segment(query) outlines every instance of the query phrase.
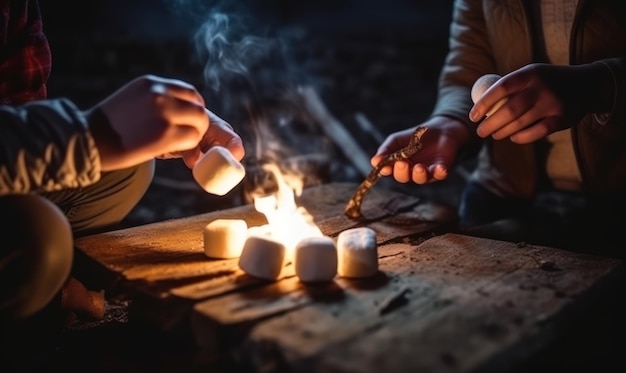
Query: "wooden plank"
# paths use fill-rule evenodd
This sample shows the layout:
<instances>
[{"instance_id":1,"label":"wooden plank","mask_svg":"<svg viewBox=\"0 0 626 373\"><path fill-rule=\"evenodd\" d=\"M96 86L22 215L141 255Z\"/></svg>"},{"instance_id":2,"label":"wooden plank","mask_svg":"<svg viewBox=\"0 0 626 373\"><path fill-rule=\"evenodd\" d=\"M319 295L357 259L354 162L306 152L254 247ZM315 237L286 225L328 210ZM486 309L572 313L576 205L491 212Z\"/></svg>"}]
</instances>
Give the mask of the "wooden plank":
<instances>
[{"instance_id":1,"label":"wooden plank","mask_svg":"<svg viewBox=\"0 0 626 373\"><path fill-rule=\"evenodd\" d=\"M136 295L136 316L149 318L172 314L185 318L193 302L256 287L263 287L265 282L248 276L239 269L237 259L219 260L208 259L204 254L202 231L207 223L217 218L237 218L246 220L249 226L266 224L265 217L254 210L253 205L245 205L236 208L98 234L77 239L74 246L91 261L102 268ZM404 214L414 214L423 208L417 198L379 188L373 188L364 201L363 208L377 232L380 243L413 234L429 231L442 224L438 222L425 222L396 229L384 219ZM303 195L297 198L298 205L306 208L324 233L333 237L343 230L365 224L347 218L343 213L343 208L358 185L351 183L332 183L305 189ZM155 324L186 325L186 320L172 320L172 315L166 320L153 320ZM293 277L293 269L285 268L282 278Z\"/></svg>"},{"instance_id":2,"label":"wooden plank","mask_svg":"<svg viewBox=\"0 0 626 373\"><path fill-rule=\"evenodd\" d=\"M214 281L217 277L230 276L235 282L240 276L236 260L211 260L204 255L202 232L207 223L217 218L237 218L246 220L250 227L267 223L265 217L254 210L253 206L245 205L236 208L212 212L195 216L150 224L80 238L75 241L76 248L112 272L130 281L140 281L153 284L164 283L167 288L171 282L183 286L186 282L195 283L204 280ZM325 234L333 236L345 229L360 225L343 215L343 207L356 187L353 183L328 184L306 189L302 196L298 198L298 203L310 212ZM397 211L415 206L419 202L416 198L381 189L374 189L364 203L364 211L381 218ZM404 233L424 231L433 227L429 225L415 228ZM385 211L390 201L395 203L391 210ZM379 228L383 231L390 228Z\"/></svg>"},{"instance_id":3,"label":"wooden plank","mask_svg":"<svg viewBox=\"0 0 626 373\"><path fill-rule=\"evenodd\" d=\"M548 338L550 327L557 323L566 323L582 312L581 304L574 301L589 295L601 283L623 273L621 262L613 259L589 256L550 248L532 246L520 247L516 244L451 234L432 238L417 246L397 244L384 246L381 269L389 280L376 286L346 286L346 282L339 280L344 295L325 302L299 301L306 307L294 307L292 311L256 323L246 343L244 354L255 367L284 365L288 369L314 371L342 371L361 372L384 371L471 371L489 365L490 360L514 350L517 359L532 354L537 340ZM378 311L377 304L402 289L407 289L398 309L382 315ZM201 316L210 317L213 311L207 304L201 303L195 307ZM243 321L226 317L218 322ZM515 364L515 359L508 359L506 364Z\"/></svg>"}]
</instances>

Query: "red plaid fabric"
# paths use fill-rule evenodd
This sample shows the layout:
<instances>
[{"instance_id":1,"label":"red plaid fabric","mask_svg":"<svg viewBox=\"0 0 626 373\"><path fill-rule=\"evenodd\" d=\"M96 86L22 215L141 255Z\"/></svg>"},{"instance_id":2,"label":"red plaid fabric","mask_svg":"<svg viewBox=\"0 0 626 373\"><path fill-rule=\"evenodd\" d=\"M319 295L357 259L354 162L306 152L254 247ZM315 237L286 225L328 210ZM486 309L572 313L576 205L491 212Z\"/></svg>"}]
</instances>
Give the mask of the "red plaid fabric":
<instances>
[{"instance_id":1,"label":"red plaid fabric","mask_svg":"<svg viewBox=\"0 0 626 373\"><path fill-rule=\"evenodd\" d=\"M0 0L0 104L18 105L29 101L46 98L47 94L46 83L50 73L51 65L51 56L48 42L43 32L40 12L37 0Z\"/></svg>"}]
</instances>

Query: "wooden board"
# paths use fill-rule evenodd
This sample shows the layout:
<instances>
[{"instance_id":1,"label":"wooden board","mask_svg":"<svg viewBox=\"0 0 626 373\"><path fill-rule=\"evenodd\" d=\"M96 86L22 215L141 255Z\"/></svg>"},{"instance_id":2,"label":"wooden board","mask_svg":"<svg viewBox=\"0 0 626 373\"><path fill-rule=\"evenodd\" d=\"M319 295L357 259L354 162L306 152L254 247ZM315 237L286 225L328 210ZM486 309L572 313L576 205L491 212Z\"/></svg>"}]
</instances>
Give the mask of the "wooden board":
<instances>
[{"instance_id":1,"label":"wooden board","mask_svg":"<svg viewBox=\"0 0 626 373\"><path fill-rule=\"evenodd\" d=\"M175 328L186 322L175 318L186 317L187 308L199 300L214 297L252 287L264 286L264 282L246 275L238 268L238 259L216 260L207 258L204 254L202 232L207 223L218 218L234 218L243 219L251 226L266 224L266 219L250 205L240 207L99 234L77 239L75 245L80 252L103 268L110 282L122 282L140 297L140 302L150 303L136 310L140 315L144 312L155 312L144 317L155 318L154 322L165 329ZM363 205L363 213L371 227L377 231L379 243L423 232L428 232L455 218L445 206L420 202L417 198L374 187L365 198ZM302 195L297 198L298 205L306 208L324 234L334 237L343 230L364 224L345 217L342 210L357 186L351 183L334 183L305 189ZM385 219L395 219L404 214L415 220L415 224L399 226ZM163 311L163 307L173 307L174 315ZM284 277L294 277L286 269ZM169 301L173 297L189 301Z\"/></svg>"},{"instance_id":2,"label":"wooden board","mask_svg":"<svg viewBox=\"0 0 626 373\"><path fill-rule=\"evenodd\" d=\"M336 279L330 283L311 285L301 283L288 266L274 283L249 277L239 269L236 260L209 260L203 253L202 228L214 218L234 217L246 220L250 226L265 224L263 216L247 206L86 237L75 241L79 250L131 288L135 295L133 316L149 321L162 330L191 336L205 356L228 354L253 370L279 369L314 371L471 371L486 367L505 367L529 356L553 337L555 325L570 323L584 313L587 298L623 274L621 262L614 259L590 256L551 248L502 242L449 233L455 215L448 208L375 187L366 198L363 210L369 221L355 222L343 216L343 207L357 186L352 184L327 184L305 190L297 202L309 211L324 234L334 238L344 229L366 224L378 233L380 273L372 278L360 280Z\"/></svg>"},{"instance_id":3,"label":"wooden board","mask_svg":"<svg viewBox=\"0 0 626 373\"><path fill-rule=\"evenodd\" d=\"M530 356L539 345L550 340L555 323L571 323L583 310L585 294L622 272L620 262L611 259L591 257L546 247L525 246L520 247L515 244L453 234L445 234L430 239L416 246L405 244L388 244L380 247L382 279L372 286L341 280L334 282L339 289L333 298L318 302L301 289L292 311L256 324L245 343L246 353L259 367L284 364L295 370L368 372L399 371L436 371L465 372L497 364L499 369L510 368L522 358ZM229 303L229 312L218 308L214 300L197 304L196 310L207 319L218 320L222 324L244 322L236 310L244 308ZM263 298L239 296L256 312L263 308L251 305ZM380 308L392 299L397 299L397 307Z\"/></svg>"}]
</instances>

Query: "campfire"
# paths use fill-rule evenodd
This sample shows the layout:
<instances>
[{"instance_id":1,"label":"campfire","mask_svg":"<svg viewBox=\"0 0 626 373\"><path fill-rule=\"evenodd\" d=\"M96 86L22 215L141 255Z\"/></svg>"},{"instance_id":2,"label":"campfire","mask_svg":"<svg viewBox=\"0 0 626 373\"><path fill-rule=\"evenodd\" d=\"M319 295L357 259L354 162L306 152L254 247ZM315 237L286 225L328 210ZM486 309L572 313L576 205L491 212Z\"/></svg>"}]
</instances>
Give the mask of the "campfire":
<instances>
[{"instance_id":1,"label":"campfire","mask_svg":"<svg viewBox=\"0 0 626 373\"><path fill-rule=\"evenodd\" d=\"M338 275L346 277L366 277L375 274L378 269L376 234L372 229L364 227L349 229L339 234L337 241L324 235L307 210L296 204L296 197L302 193L302 180L282 173L276 164L267 164L262 167L271 175L277 186L268 193L254 196L254 208L266 217L267 224L249 227L243 219L219 219L208 223L204 230L204 240L205 254L213 258L239 258L239 268L251 276L267 280L276 280L283 276L283 270L292 264L296 275L304 282L315 282L330 281Z\"/></svg>"}]
</instances>

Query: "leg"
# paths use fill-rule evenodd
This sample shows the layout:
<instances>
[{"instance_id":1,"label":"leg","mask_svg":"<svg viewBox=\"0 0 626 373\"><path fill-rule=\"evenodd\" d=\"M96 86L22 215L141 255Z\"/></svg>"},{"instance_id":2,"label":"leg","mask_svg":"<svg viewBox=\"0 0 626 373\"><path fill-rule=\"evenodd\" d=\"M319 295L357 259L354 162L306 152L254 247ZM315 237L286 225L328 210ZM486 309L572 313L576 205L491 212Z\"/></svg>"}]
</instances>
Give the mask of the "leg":
<instances>
[{"instance_id":1,"label":"leg","mask_svg":"<svg viewBox=\"0 0 626 373\"><path fill-rule=\"evenodd\" d=\"M36 359L53 350L62 327L63 316L59 309L61 304L60 290L70 274L73 257L73 242L70 226L62 212L53 203L37 195L10 195L0 197L0 214L2 218L0 228L0 363L4 368L15 364L16 368L27 369Z\"/></svg>"},{"instance_id":2,"label":"leg","mask_svg":"<svg viewBox=\"0 0 626 373\"><path fill-rule=\"evenodd\" d=\"M154 160L135 167L111 172L103 173L100 181L88 187L77 190L68 190L50 193L44 195L58 205L66 215L76 236L81 236L101 232L111 228L118 224L135 206L145 193L152 180L154 172Z\"/></svg>"},{"instance_id":3,"label":"leg","mask_svg":"<svg viewBox=\"0 0 626 373\"><path fill-rule=\"evenodd\" d=\"M4 320L20 320L30 317L45 307L55 297L70 274L73 257L73 241L70 226L62 212L53 204L44 198L34 195L11 195L0 197L0 213L3 217L0 227L0 305L0 314Z\"/></svg>"}]
</instances>

